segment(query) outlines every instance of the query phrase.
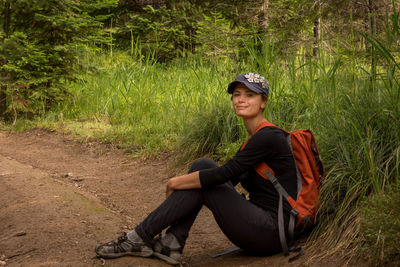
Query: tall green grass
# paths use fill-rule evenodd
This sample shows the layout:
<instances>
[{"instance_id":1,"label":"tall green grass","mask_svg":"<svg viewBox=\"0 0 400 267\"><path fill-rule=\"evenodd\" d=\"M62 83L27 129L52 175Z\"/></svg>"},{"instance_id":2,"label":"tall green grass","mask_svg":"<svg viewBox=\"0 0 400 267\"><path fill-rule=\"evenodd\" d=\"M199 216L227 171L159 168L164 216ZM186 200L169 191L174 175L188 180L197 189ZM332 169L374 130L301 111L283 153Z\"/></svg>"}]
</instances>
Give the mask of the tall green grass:
<instances>
[{"instance_id":1,"label":"tall green grass","mask_svg":"<svg viewBox=\"0 0 400 267\"><path fill-rule=\"evenodd\" d=\"M88 70L69 88L73 98L64 105L58 108L58 112L63 114L63 118L78 120L97 121L112 125L101 138L111 139L129 146L134 146L138 149L144 149L153 153L168 150L173 150L176 143L188 129L188 125L194 125L197 116L211 111L215 107L225 107L229 100L225 87L234 74L229 70L231 62L224 60L210 63L199 57L192 57L189 63L183 60L179 60L169 64L159 64L151 60L139 61L134 60L126 54L114 52L114 57L110 57L106 54L98 54L88 55L87 60L98 67L93 71ZM206 150L213 153L213 148Z\"/></svg>"},{"instance_id":2,"label":"tall green grass","mask_svg":"<svg viewBox=\"0 0 400 267\"><path fill-rule=\"evenodd\" d=\"M381 217L377 216L377 209L381 204L380 200L385 194L388 189L399 185L400 147L400 86L398 60L399 43L389 46L390 42L380 39L367 39L380 55L380 65L377 69L377 79L371 87L370 73L365 71L366 67L353 61L351 66L358 66L352 71L344 66L340 66L335 73L335 85L331 87L333 94L324 101L318 101L324 108L320 118L318 130L320 145L328 173L322 189L322 205L320 217L322 221L313 236L317 246L332 249L322 251L321 255L329 255L340 248L349 256L363 246L362 251L371 257L374 264L382 264L397 256L400 251L395 244L396 235L386 234L397 230L396 218L392 215L400 213L400 207L395 210L386 209L381 206ZM329 207L332 201L336 203L337 209L333 215L328 214ZM398 37L400 32L396 22L390 33ZM386 245L381 247L378 254L376 250L376 244L381 244L382 238L386 238ZM394 198L387 197L388 201L391 207L396 207ZM379 227L382 234L370 235ZM398 12L394 12L393 20L398 21ZM394 220L383 224L382 220ZM360 221L365 223L360 228ZM384 254L389 257L382 258ZM374 207L371 211L369 206Z\"/></svg>"}]
</instances>

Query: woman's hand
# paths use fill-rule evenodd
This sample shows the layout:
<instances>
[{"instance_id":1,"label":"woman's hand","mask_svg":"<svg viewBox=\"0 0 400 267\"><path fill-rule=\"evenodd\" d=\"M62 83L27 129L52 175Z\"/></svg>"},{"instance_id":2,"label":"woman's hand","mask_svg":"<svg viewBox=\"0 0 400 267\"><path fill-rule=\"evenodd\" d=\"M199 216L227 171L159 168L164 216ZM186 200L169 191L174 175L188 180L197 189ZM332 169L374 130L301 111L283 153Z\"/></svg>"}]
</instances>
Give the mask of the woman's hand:
<instances>
[{"instance_id":1,"label":"woman's hand","mask_svg":"<svg viewBox=\"0 0 400 267\"><path fill-rule=\"evenodd\" d=\"M168 196L170 195L174 192L174 188L173 190L172 185L173 182L171 180L175 178L172 178L168 180L166 190L166 198L170 197Z\"/></svg>"},{"instance_id":2,"label":"woman's hand","mask_svg":"<svg viewBox=\"0 0 400 267\"><path fill-rule=\"evenodd\" d=\"M199 172L197 171L192 173L181 176L175 177L168 180L167 184L166 193L166 198L176 190L192 189L196 189L201 188L201 186L199 176Z\"/></svg>"}]
</instances>

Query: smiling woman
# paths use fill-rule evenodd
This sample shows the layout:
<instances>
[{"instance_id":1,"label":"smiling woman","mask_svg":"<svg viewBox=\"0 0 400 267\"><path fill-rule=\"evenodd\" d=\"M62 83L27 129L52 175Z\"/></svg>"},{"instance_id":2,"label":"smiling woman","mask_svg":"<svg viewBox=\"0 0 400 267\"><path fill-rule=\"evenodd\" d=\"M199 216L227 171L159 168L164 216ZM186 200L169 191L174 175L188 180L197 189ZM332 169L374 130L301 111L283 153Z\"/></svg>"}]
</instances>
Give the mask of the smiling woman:
<instances>
[{"instance_id":1,"label":"smiling woman","mask_svg":"<svg viewBox=\"0 0 400 267\"><path fill-rule=\"evenodd\" d=\"M240 117L249 119L255 117L262 117L262 113L266 105L266 100L259 94L255 93L246 87L242 84L238 84L234 90L232 97L232 102L236 115Z\"/></svg>"},{"instance_id":2,"label":"smiling woman","mask_svg":"<svg viewBox=\"0 0 400 267\"><path fill-rule=\"evenodd\" d=\"M273 185L257 173L253 167L258 164L265 163L272 169L279 182L293 199L297 194L296 169L292 152L286 140L286 134L279 128L272 126L262 127L269 123L263 116L263 111L267 104L269 89L267 82L261 75L253 73L247 73L238 76L228 87L228 93L232 94L232 102L234 110L237 116L241 117L248 133L249 138L233 158L220 167L213 160L204 158L196 160L190 168L188 174L169 179L166 191L167 199L129 233L125 233L117 239L104 244L97 245L95 251L99 257L108 258L114 258L127 255L145 257L154 256L171 264L179 264L189 232L200 210L204 205L211 210L219 226L227 237L235 244L246 252L253 254L268 255L282 251L278 227L278 209L279 197ZM241 195L233 187L239 183L249 192L249 201ZM291 208L288 203L284 203L283 209L285 225L287 226ZM156 238L164 229L168 229L163 237Z\"/></svg>"},{"instance_id":3,"label":"smiling woman","mask_svg":"<svg viewBox=\"0 0 400 267\"><path fill-rule=\"evenodd\" d=\"M269 88L264 77L263 77L258 74L248 73L238 76L228 87L228 93L232 93L232 98L231 98L234 110L237 116L242 118L249 136L252 136L259 125L267 120L263 116L263 112L266 106L268 100ZM260 85L262 86L256 86L253 84Z\"/></svg>"}]
</instances>

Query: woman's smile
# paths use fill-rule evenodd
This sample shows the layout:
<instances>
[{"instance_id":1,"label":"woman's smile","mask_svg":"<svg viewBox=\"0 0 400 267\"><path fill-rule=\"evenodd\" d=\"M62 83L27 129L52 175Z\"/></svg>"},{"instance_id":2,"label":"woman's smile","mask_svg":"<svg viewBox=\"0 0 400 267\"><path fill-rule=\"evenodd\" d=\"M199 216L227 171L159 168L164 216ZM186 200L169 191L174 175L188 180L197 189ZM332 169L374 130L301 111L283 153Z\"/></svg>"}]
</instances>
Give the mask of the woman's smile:
<instances>
[{"instance_id":1,"label":"woman's smile","mask_svg":"<svg viewBox=\"0 0 400 267\"><path fill-rule=\"evenodd\" d=\"M234 90L232 96L232 102L236 115L245 118L255 117L261 114L266 104L261 95L254 92L250 90L246 87L244 85L238 84Z\"/></svg>"},{"instance_id":2,"label":"woman's smile","mask_svg":"<svg viewBox=\"0 0 400 267\"><path fill-rule=\"evenodd\" d=\"M237 106L237 109L241 109L239 110L245 109L248 107L246 106Z\"/></svg>"}]
</instances>

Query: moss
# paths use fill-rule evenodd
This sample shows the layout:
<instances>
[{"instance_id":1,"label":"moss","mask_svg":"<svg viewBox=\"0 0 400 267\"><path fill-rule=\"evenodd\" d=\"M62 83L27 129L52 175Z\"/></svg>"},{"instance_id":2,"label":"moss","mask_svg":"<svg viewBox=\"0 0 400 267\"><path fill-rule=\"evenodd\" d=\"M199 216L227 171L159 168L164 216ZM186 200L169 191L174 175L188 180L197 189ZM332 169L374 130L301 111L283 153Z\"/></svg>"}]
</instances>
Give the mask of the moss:
<instances>
[{"instance_id":1,"label":"moss","mask_svg":"<svg viewBox=\"0 0 400 267\"><path fill-rule=\"evenodd\" d=\"M400 247L398 242L400 239L400 185L390 187L386 192L375 195L363 203L361 226L361 239L363 243L361 250L364 255L370 260L371 264L378 266L400 266Z\"/></svg>"}]
</instances>

